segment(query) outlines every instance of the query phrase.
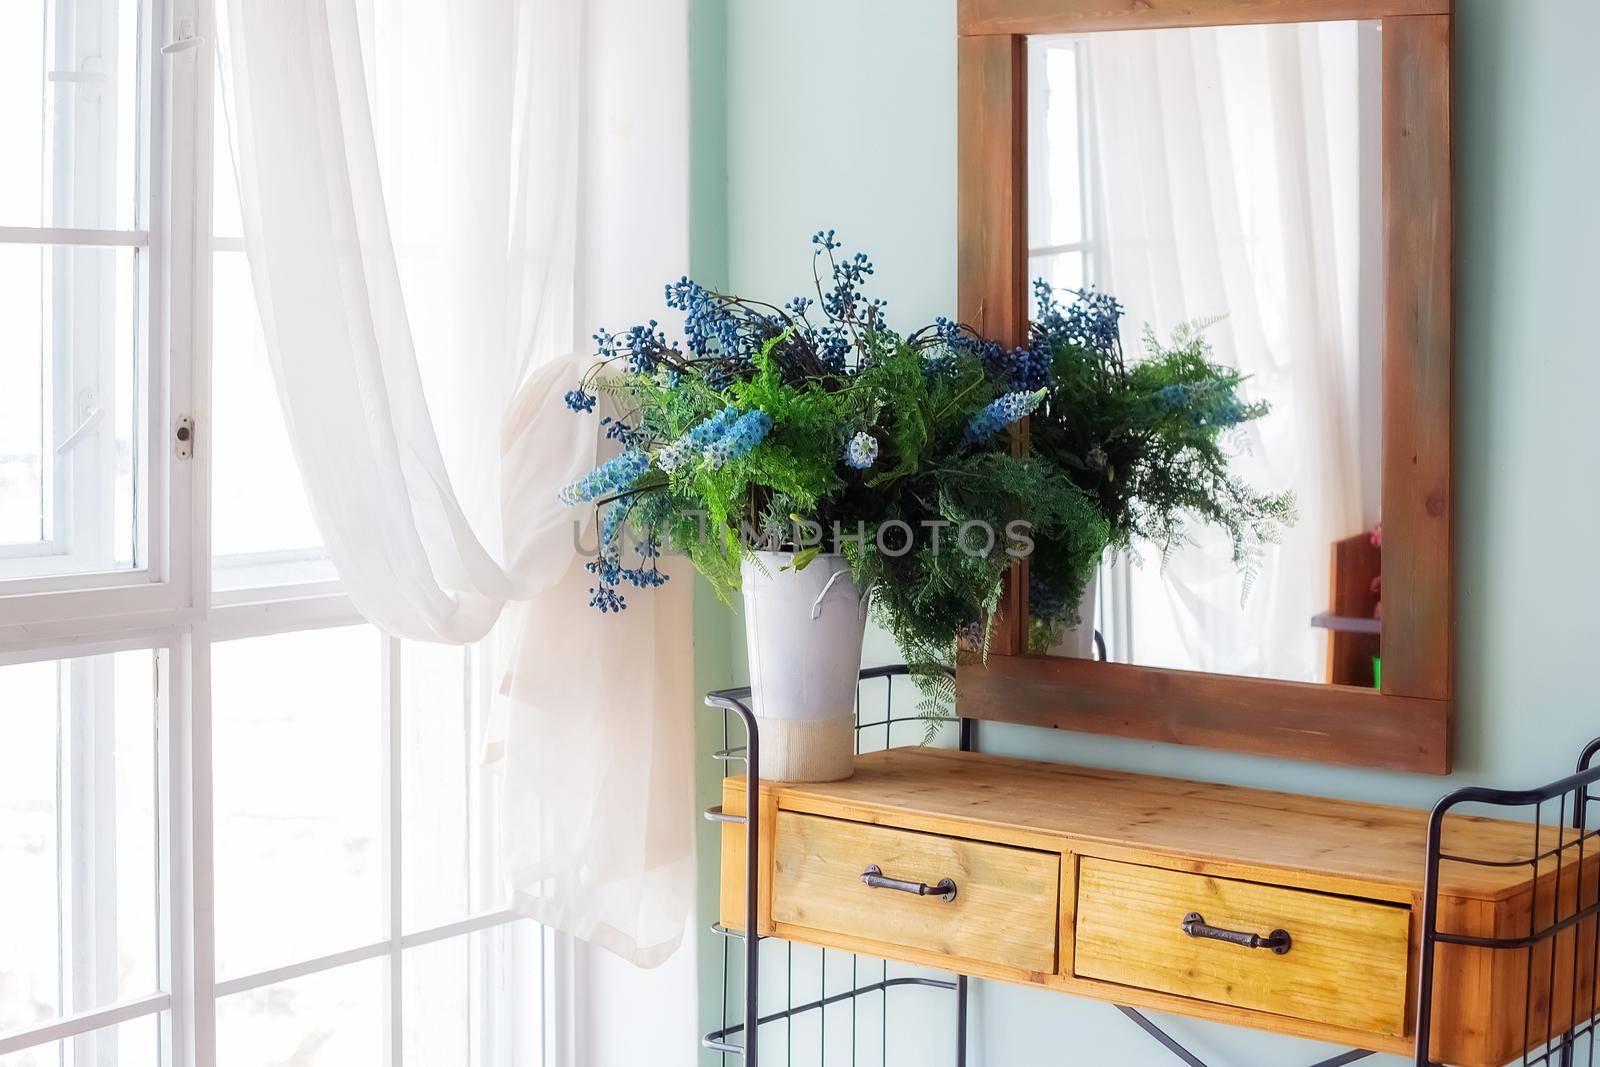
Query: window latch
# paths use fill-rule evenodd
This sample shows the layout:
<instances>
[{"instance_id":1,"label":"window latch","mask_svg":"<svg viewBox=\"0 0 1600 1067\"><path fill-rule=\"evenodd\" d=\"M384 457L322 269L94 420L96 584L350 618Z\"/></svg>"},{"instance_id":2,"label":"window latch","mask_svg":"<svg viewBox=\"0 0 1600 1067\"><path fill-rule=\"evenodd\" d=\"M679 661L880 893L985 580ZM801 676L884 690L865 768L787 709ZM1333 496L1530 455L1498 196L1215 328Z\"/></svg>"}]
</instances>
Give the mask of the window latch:
<instances>
[{"instance_id":1,"label":"window latch","mask_svg":"<svg viewBox=\"0 0 1600 1067\"><path fill-rule=\"evenodd\" d=\"M188 19L183 19L178 22L176 39L163 46L160 50L163 55L173 55L193 49L203 43L204 39L196 34L194 22Z\"/></svg>"}]
</instances>

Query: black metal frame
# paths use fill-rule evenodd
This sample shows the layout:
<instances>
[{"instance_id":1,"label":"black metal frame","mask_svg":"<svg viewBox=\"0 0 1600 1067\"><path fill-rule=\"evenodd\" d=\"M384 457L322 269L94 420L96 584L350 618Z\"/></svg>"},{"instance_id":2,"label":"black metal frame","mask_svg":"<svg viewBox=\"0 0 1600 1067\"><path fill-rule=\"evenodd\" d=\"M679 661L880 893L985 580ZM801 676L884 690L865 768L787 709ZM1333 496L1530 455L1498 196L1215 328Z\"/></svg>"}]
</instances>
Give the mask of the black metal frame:
<instances>
[{"instance_id":1,"label":"black metal frame","mask_svg":"<svg viewBox=\"0 0 1600 1067\"><path fill-rule=\"evenodd\" d=\"M753 933L758 927L759 841L759 819L748 817L760 808L759 729L750 703L751 689L743 687L710 692L705 699L706 706L723 709L723 748L712 755L724 764L724 778L730 761L743 761L747 768L746 816L729 815L716 806L704 814L713 822L740 824L746 826L745 932L727 930L718 922L712 930L724 937L723 982L724 1026L703 1036L702 1046L720 1053L741 1055L745 1067L758 1067L759 1047L749 1034L744 1037L745 1044L734 1044L728 1038L746 1033L745 1021L729 1025L726 1018L728 963L727 941L743 940L745 989L743 1019L757 1019L757 1028L875 993L881 994L884 1016L884 1055L887 1060L887 1015L888 991L903 987L928 987L954 990L957 1002L956 1067L965 1067L968 980L964 975L947 980L918 977L889 977L886 960L880 980L864 986L853 984L850 990L826 995L826 949L822 969L824 988L820 998L762 1016L759 1012L759 942L765 939ZM861 670L857 690L856 748L859 753L861 732L881 727L885 730L885 747L892 747L893 729L896 724L929 721L924 715L897 717L893 714L893 679L910 673L904 664ZM882 720L860 721L860 682L885 680L884 713ZM945 715L933 721L957 723L959 748L970 751L974 733L974 721ZM745 727L747 742L743 748L731 747L728 729L728 713L737 714ZM859 958L852 953L852 976Z\"/></svg>"},{"instance_id":2,"label":"black metal frame","mask_svg":"<svg viewBox=\"0 0 1600 1067\"><path fill-rule=\"evenodd\" d=\"M756 1028L874 993L881 994L885 1018L883 1067L887 1067L887 993L893 988L914 986L950 989L956 993L955 1067L966 1067L969 978L957 974L952 981L917 977L889 977L886 961L879 981L831 995L826 995L826 949L823 958L823 996L764 1015L759 1014L759 970L758 899L755 889L759 884L759 819L748 817L760 811L759 731L747 686L710 692L705 698L706 706L723 710L723 747L712 756L723 763L726 778L728 761L743 761L747 768L746 816L727 815L718 805L704 813L707 820L746 826L745 932L727 930L718 922L712 930L724 937L723 978L724 1026L703 1036L702 1046L726 1055L741 1055L745 1067L758 1067L759 1046L746 1032L746 1021L730 1024L726 1017L729 967L728 942L742 939L745 977L743 1020L756 1019ZM885 680L885 710L883 719L860 722L860 686L857 691L857 752L862 731L884 727L885 748L893 747L893 727L900 723L926 723L926 716L893 716L893 679L910 673L905 664L861 670L860 681ZM1125 1005L1114 1006L1188 1067L1208 1066L1142 1012ZM972 752L976 745L976 721L965 717L943 716L934 721L957 723L959 750ZM1316 1062L1309 1067L1341 1067L1376 1054L1368 1050L1352 1050ZM729 713L736 714L745 726L747 741L745 748L731 747L729 734ZM728 1040L744 1034L744 1045ZM858 957L852 956L852 975ZM825 1040L820 1055L826 1055Z\"/></svg>"},{"instance_id":3,"label":"black metal frame","mask_svg":"<svg viewBox=\"0 0 1600 1067\"><path fill-rule=\"evenodd\" d=\"M1584 749L1574 774L1537 789L1515 790L1469 787L1454 791L1438 801L1429 819L1423 907L1415 1064L1419 1067L1444 1067L1431 1058L1435 956L1439 944L1459 945L1495 951L1527 953L1527 976L1523 1022L1523 1067L1572 1067L1581 1042L1587 1037L1588 1063L1594 1064L1597 1050L1596 1013L1599 1008L1592 981L1587 1015L1579 1022L1579 955L1586 922L1592 950L1586 954L1594 970L1600 970L1600 874L1585 892L1584 863L1586 845L1599 833L1588 828L1591 786L1600 780L1600 767L1593 766L1600 749L1600 738ZM1530 867L1533 873L1528 933L1509 937L1483 937L1438 930L1440 868L1446 862L1488 867ZM1468 804L1530 810L1530 852L1526 859L1471 857L1445 851L1444 819L1455 808ZM1560 934L1572 930L1571 1018L1567 1029L1557 1032L1553 1022L1556 969ZM1537 1000L1532 984L1535 951L1548 941L1550 995L1544 1005L1543 1032L1535 1025ZM1541 926L1538 892L1541 868L1548 863L1554 868L1549 921ZM1576 850L1577 872L1570 910L1563 902L1562 880L1565 861ZM1543 821L1547 803L1558 802L1554 845L1547 840L1552 828ZM1574 832L1568 840L1568 819Z\"/></svg>"}]
</instances>

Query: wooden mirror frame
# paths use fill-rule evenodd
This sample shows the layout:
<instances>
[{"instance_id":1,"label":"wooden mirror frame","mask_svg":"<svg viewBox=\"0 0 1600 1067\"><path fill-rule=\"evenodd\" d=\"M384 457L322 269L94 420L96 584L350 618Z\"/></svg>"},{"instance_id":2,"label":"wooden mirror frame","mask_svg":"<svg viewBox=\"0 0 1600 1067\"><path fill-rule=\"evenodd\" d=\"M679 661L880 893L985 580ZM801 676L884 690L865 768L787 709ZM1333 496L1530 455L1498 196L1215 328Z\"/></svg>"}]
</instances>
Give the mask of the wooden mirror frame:
<instances>
[{"instance_id":1,"label":"wooden mirror frame","mask_svg":"<svg viewBox=\"0 0 1600 1067\"><path fill-rule=\"evenodd\" d=\"M1026 560L1012 570L987 663L958 669L958 708L962 716L1309 760L1433 774L1448 774L1453 713L1452 480L1453 273L1451 99L1453 0L958 0L958 299L962 320L1006 344L1023 344L1028 330L1026 37L1035 34L1378 18L1383 24L1382 152L1385 289L1381 485L1383 560L1382 690L1182 671L1027 654Z\"/></svg>"}]
</instances>

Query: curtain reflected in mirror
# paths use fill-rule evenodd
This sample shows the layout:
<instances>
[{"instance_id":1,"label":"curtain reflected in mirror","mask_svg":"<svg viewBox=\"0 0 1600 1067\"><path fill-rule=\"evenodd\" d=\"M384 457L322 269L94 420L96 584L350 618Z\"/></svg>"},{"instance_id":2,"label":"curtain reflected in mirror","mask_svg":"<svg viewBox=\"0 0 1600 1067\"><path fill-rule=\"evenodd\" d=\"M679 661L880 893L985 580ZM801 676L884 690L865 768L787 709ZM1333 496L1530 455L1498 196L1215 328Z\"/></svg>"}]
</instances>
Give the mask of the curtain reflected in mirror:
<instances>
[{"instance_id":1,"label":"curtain reflected in mirror","mask_svg":"<svg viewBox=\"0 0 1600 1067\"><path fill-rule=\"evenodd\" d=\"M1130 365L1145 357L1147 329L1165 346L1185 324L1201 324L1210 360L1243 374L1238 400L1267 410L1218 431L1230 474L1263 494L1293 493L1295 519L1241 559L1227 531L1196 518L1174 545L1140 540L1107 555L1079 608L1082 625L1035 634L1035 651L1205 672L1367 686L1381 681L1380 439L1383 321L1381 143L1381 27L1375 21L1100 33L1028 39L1029 271L1068 305L1090 286L1121 302L1121 352Z\"/></svg>"}]
</instances>

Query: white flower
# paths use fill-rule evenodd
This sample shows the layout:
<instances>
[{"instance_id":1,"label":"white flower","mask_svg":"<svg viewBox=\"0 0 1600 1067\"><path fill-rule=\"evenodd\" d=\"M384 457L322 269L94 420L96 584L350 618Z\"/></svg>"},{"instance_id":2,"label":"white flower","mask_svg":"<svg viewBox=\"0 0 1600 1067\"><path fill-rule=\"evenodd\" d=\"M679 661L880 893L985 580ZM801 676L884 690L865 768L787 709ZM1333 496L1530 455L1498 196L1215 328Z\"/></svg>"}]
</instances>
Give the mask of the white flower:
<instances>
[{"instance_id":1,"label":"white flower","mask_svg":"<svg viewBox=\"0 0 1600 1067\"><path fill-rule=\"evenodd\" d=\"M854 435L848 443L845 452L844 462L850 467L863 470L869 468L874 464L879 453L879 444L871 435L863 431Z\"/></svg>"}]
</instances>

